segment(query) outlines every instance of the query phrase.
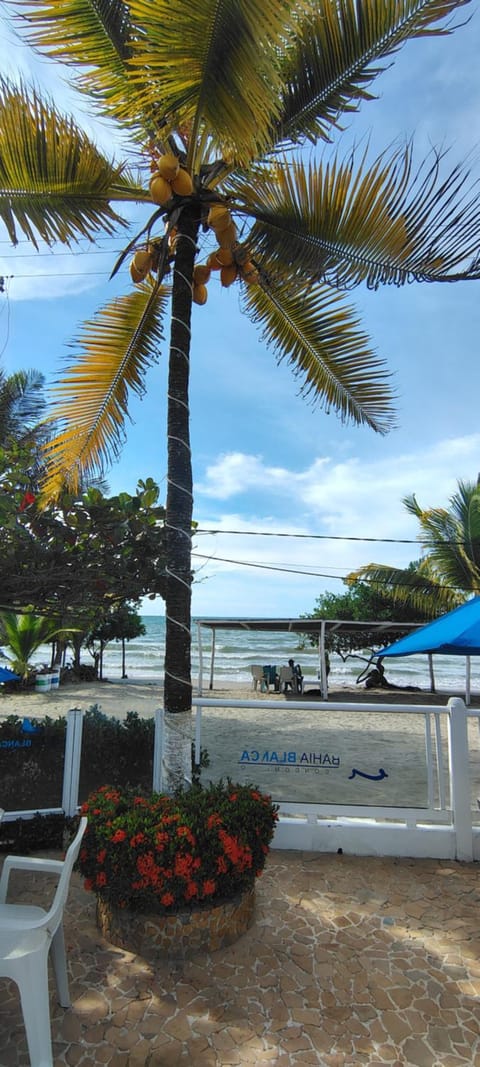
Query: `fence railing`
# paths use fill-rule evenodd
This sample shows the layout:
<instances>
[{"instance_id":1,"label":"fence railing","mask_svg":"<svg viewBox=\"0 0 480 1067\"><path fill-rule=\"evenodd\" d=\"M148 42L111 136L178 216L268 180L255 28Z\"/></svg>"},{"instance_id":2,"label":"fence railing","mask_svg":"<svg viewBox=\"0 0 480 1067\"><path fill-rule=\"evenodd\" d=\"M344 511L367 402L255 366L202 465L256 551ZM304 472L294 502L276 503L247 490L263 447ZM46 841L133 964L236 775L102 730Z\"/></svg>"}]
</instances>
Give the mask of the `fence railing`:
<instances>
[{"instance_id":1,"label":"fence railing","mask_svg":"<svg viewBox=\"0 0 480 1067\"><path fill-rule=\"evenodd\" d=\"M451 698L447 706L347 703L270 699L242 701L195 697L192 731L197 764L202 749L208 753L209 767L202 772L205 779L231 778L235 781L250 781L270 793L281 809L273 846L279 848L377 855L416 856L465 860L480 859L480 825L477 798L480 794L480 712L467 708L460 698ZM6 812L7 819L50 811L74 815L82 798L80 786L81 777L83 712L75 708L67 714L61 806L37 806L33 779L29 806ZM151 783L154 790L162 790L163 713L160 708L155 714Z\"/></svg>"}]
</instances>

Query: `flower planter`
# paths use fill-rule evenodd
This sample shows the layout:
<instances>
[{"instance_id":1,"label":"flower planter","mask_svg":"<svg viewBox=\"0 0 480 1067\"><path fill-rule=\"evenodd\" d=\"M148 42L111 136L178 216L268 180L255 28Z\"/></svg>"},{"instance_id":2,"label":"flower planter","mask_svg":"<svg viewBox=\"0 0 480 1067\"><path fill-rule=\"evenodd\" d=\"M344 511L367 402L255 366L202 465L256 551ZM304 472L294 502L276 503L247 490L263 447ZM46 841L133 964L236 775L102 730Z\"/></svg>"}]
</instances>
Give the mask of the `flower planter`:
<instances>
[{"instance_id":1,"label":"flower planter","mask_svg":"<svg viewBox=\"0 0 480 1067\"><path fill-rule=\"evenodd\" d=\"M114 945L140 955L152 962L167 958L184 958L199 952L211 952L231 944L244 934L252 923L254 915L255 893L253 886L231 901L216 905L167 914L143 913L116 907L97 896L97 924L103 936Z\"/></svg>"}]
</instances>

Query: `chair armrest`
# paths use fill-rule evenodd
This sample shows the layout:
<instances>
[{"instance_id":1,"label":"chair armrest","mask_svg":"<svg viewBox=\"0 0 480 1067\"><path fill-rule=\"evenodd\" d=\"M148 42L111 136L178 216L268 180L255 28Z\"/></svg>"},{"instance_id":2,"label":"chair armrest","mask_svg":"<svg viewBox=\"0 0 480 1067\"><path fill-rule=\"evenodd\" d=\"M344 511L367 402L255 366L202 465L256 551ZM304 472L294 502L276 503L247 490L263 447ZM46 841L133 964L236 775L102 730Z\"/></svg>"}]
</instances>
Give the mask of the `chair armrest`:
<instances>
[{"instance_id":1,"label":"chair armrest","mask_svg":"<svg viewBox=\"0 0 480 1067\"><path fill-rule=\"evenodd\" d=\"M63 861L33 857L26 857L9 855L5 858L0 879L0 903L5 903L6 901L10 871L15 869L22 870L28 870L40 873L54 873L60 875L64 866Z\"/></svg>"}]
</instances>

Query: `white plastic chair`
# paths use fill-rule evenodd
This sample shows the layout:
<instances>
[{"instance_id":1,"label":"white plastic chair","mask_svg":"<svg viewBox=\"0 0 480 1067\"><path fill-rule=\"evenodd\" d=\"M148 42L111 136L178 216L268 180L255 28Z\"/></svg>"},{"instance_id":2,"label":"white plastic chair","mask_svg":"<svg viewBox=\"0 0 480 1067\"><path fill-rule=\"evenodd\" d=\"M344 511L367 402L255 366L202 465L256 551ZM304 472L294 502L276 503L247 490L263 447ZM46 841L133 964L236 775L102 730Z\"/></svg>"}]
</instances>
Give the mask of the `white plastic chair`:
<instances>
[{"instance_id":1,"label":"white plastic chair","mask_svg":"<svg viewBox=\"0 0 480 1067\"><path fill-rule=\"evenodd\" d=\"M268 687L266 681L263 665L251 665L250 670L252 675L253 685L254 689L256 692L258 683L260 684L261 691L265 691Z\"/></svg>"},{"instance_id":2,"label":"white plastic chair","mask_svg":"<svg viewBox=\"0 0 480 1067\"><path fill-rule=\"evenodd\" d=\"M87 825L87 817L82 817L76 836L70 845L63 861L33 857L6 856L0 880L0 976L13 980L19 988L31 1067L53 1067L48 986L48 956L50 948L57 987L59 1003L65 1008L70 1005L63 926L63 912L68 893L72 869L79 852L81 841ZM39 906L6 903L9 876L12 869L58 874L59 878L52 904L48 912Z\"/></svg>"}]
</instances>

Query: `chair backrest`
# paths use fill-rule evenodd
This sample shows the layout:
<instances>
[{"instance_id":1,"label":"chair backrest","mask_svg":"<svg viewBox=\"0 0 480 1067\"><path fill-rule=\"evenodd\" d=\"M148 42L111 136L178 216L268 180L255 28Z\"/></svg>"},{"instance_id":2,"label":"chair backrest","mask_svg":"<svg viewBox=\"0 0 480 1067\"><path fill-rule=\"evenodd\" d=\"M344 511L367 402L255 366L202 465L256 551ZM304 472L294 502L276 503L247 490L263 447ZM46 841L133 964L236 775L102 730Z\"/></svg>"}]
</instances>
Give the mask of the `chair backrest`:
<instances>
[{"instance_id":1,"label":"chair backrest","mask_svg":"<svg viewBox=\"0 0 480 1067\"><path fill-rule=\"evenodd\" d=\"M280 684L289 683L293 683L295 675L291 667L289 666L283 666L279 668L279 676Z\"/></svg>"},{"instance_id":2,"label":"chair backrest","mask_svg":"<svg viewBox=\"0 0 480 1067\"><path fill-rule=\"evenodd\" d=\"M88 820L84 815L81 820L76 834L69 846L62 864L62 868L52 904L44 919L39 925L47 928L52 937L61 922L68 893L73 866L78 856L82 839L86 829Z\"/></svg>"},{"instance_id":3,"label":"chair backrest","mask_svg":"<svg viewBox=\"0 0 480 1067\"><path fill-rule=\"evenodd\" d=\"M251 665L250 670L253 678L260 681L264 681L264 669L262 665Z\"/></svg>"}]
</instances>

